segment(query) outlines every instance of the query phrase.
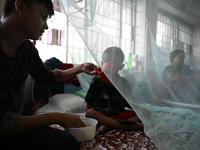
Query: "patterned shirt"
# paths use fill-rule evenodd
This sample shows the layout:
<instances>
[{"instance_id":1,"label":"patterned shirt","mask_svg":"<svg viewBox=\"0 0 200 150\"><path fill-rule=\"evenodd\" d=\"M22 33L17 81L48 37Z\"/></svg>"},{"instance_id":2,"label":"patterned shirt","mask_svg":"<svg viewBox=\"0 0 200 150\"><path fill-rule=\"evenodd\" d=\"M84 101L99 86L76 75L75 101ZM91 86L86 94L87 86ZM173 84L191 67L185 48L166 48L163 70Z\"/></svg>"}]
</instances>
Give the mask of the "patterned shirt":
<instances>
[{"instance_id":1,"label":"patterned shirt","mask_svg":"<svg viewBox=\"0 0 200 150\"><path fill-rule=\"evenodd\" d=\"M108 85L107 83L100 78L96 76L91 84L89 89L86 95L85 100L88 104L92 104L94 110L99 111L101 111L109 114L114 115L118 114L124 111L125 111L125 107L129 106L129 105L122 95L119 93L117 89L113 86ZM125 79L122 77L120 77L121 81L123 84L124 86L125 84L127 85L122 87L126 90L130 89L129 85L128 87L129 84L126 79Z\"/></svg>"},{"instance_id":2,"label":"patterned shirt","mask_svg":"<svg viewBox=\"0 0 200 150\"><path fill-rule=\"evenodd\" d=\"M0 44L0 137L4 137L8 135L12 128L16 125L19 120L20 116L16 114L12 113L13 110L16 106L18 102L18 95L22 88L26 80L28 75L30 74L35 81L43 85L48 86L55 84L62 81L59 77L59 70L51 71L49 68L45 67L43 63L38 54L37 50L30 40L25 40L20 46L17 50L17 53L16 58L11 57L7 55L4 51L2 46Z\"/></svg>"}]
</instances>

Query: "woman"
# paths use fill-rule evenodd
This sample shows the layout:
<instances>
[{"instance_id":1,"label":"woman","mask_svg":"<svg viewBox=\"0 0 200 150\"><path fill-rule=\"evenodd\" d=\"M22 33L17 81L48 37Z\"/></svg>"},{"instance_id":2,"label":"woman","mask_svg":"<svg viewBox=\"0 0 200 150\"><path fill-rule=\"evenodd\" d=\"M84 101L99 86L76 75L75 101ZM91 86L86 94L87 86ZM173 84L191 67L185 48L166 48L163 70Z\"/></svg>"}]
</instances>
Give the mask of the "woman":
<instances>
[{"instance_id":1,"label":"woman","mask_svg":"<svg viewBox=\"0 0 200 150\"><path fill-rule=\"evenodd\" d=\"M200 82L199 73L194 73L190 68L190 66L184 64L185 52L182 50L177 49L170 53L170 57L171 65L165 67L165 68L162 75L162 79L165 83L163 84L163 88L159 87L159 97L170 100L183 103L196 104L196 101L199 100L200 96L199 92L200 90Z\"/></svg>"},{"instance_id":2,"label":"woman","mask_svg":"<svg viewBox=\"0 0 200 150\"><path fill-rule=\"evenodd\" d=\"M164 70L162 75L162 79L164 82L173 81L181 79L190 79L194 74L194 73L190 68L190 66L184 64L184 62L185 54L183 50L175 49L177 50L174 50L171 54L170 52L170 57L171 65L166 66Z\"/></svg>"}]
</instances>

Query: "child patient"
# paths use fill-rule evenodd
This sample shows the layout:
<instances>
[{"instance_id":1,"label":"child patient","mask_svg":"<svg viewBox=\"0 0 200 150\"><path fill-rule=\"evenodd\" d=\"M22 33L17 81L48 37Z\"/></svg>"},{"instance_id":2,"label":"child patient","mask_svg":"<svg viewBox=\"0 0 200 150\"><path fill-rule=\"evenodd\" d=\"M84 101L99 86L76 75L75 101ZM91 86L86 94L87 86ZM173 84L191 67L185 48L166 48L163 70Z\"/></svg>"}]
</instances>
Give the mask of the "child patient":
<instances>
[{"instance_id":1,"label":"child patient","mask_svg":"<svg viewBox=\"0 0 200 150\"><path fill-rule=\"evenodd\" d=\"M102 70L111 78L111 82L106 76L95 76L86 95L85 100L87 104L86 108L86 112L85 116L96 119L99 127L96 134L101 134L108 131L112 129L137 130L143 130L143 124L137 116L133 109L132 111L130 106L121 94L117 90L112 83L116 83L117 87L124 93L130 91L129 94L131 94L131 89L129 84L127 80L119 75L118 72L120 70L124 67L123 60L124 62L124 55L121 49L117 47L108 47L104 52L102 56ZM129 110L124 109L127 107Z\"/></svg>"}]
</instances>

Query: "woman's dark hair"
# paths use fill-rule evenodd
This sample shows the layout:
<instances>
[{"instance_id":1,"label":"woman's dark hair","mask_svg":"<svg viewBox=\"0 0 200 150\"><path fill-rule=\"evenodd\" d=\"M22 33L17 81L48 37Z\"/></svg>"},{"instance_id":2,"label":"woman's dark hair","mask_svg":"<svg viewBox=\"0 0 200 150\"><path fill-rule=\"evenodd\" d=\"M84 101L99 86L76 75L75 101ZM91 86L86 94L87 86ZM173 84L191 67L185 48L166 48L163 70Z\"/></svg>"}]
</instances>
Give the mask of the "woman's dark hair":
<instances>
[{"instance_id":1,"label":"woman's dark hair","mask_svg":"<svg viewBox=\"0 0 200 150\"><path fill-rule=\"evenodd\" d=\"M123 63L124 59L124 55L122 50L121 49L121 48L113 46L114 47L110 47L105 50L103 54L104 56L105 53L110 54L117 56L118 61L121 63Z\"/></svg>"},{"instance_id":2,"label":"woman's dark hair","mask_svg":"<svg viewBox=\"0 0 200 150\"><path fill-rule=\"evenodd\" d=\"M170 61L172 64L173 59L180 53L184 53L184 51L180 49L178 49L174 50L174 51L170 53Z\"/></svg>"},{"instance_id":3,"label":"woman's dark hair","mask_svg":"<svg viewBox=\"0 0 200 150\"><path fill-rule=\"evenodd\" d=\"M31 8L32 4L35 3L44 3L48 9L49 10L48 14L50 18L53 14L54 16L54 13L53 4L51 0L22 0L25 5L29 8ZM16 0L6 0L4 4L3 12L5 17L6 16L10 14L11 13L14 6L14 4Z\"/></svg>"}]
</instances>

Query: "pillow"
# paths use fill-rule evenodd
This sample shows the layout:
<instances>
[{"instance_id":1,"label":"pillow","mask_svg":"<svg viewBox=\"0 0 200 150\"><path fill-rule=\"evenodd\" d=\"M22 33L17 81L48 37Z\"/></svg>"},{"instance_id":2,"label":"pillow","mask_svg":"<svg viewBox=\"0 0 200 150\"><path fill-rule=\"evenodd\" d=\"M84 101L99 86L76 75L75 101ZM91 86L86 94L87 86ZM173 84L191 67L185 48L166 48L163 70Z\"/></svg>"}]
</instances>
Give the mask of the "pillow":
<instances>
[{"instance_id":1,"label":"pillow","mask_svg":"<svg viewBox=\"0 0 200 150\"><path fill-rule=\"evenodd\" d=\"M40 114L52 112L60 112L74 114L84 114L86 110L86 104L85 99L77 95L73 94L58 94L53 96L49 99L49 101L46 105L41 108L38 109L35 114Z\"/></svg>"}]
</instances>

